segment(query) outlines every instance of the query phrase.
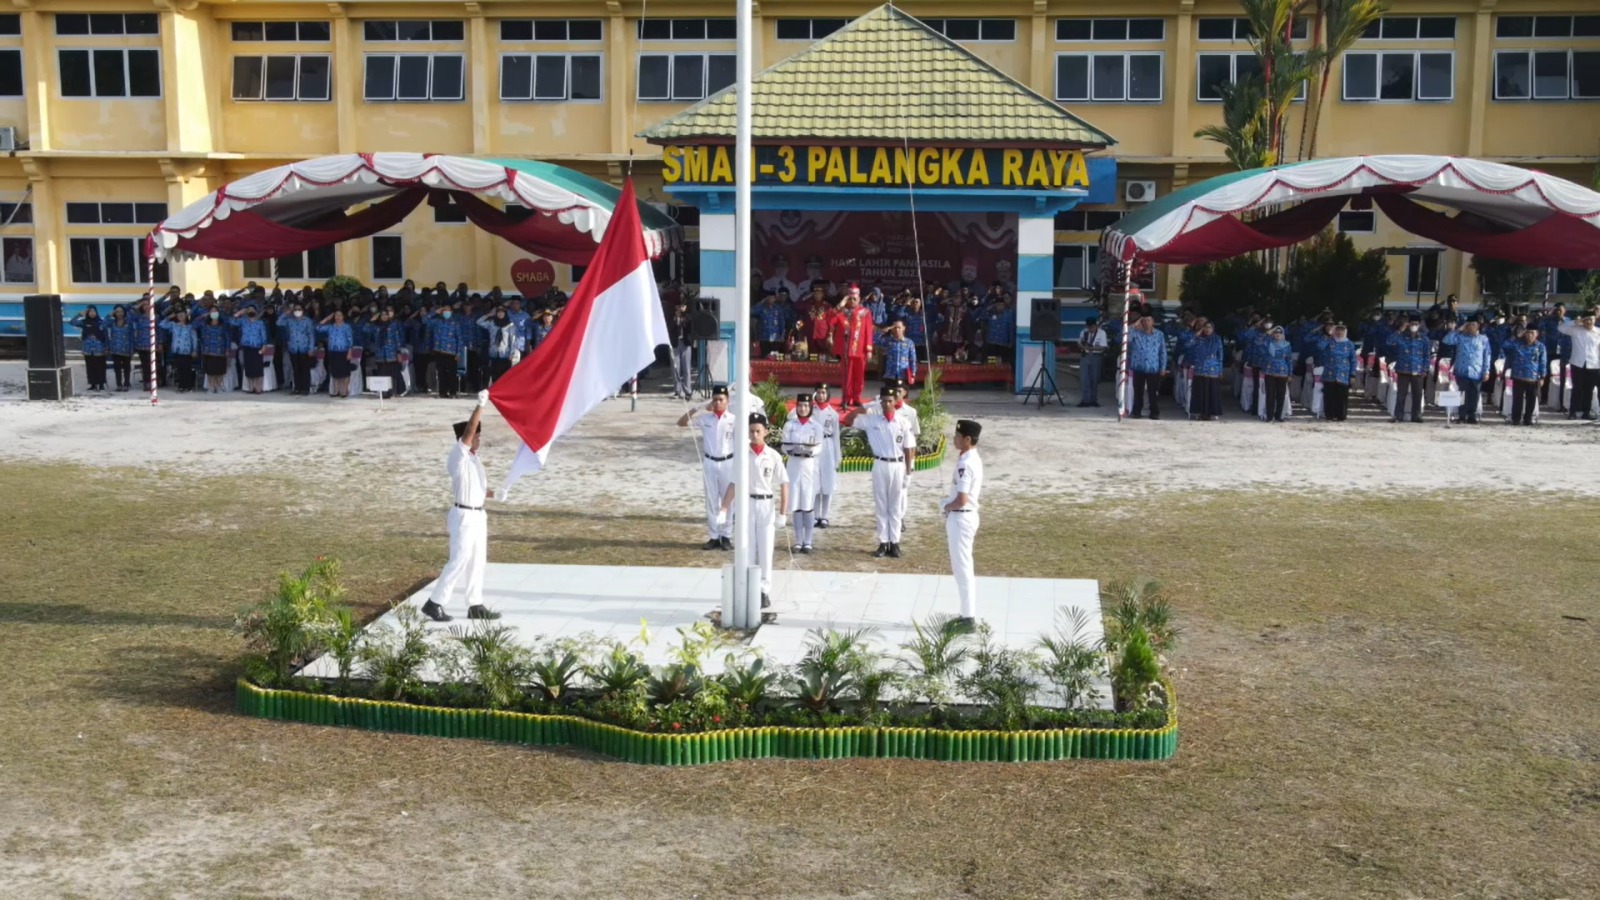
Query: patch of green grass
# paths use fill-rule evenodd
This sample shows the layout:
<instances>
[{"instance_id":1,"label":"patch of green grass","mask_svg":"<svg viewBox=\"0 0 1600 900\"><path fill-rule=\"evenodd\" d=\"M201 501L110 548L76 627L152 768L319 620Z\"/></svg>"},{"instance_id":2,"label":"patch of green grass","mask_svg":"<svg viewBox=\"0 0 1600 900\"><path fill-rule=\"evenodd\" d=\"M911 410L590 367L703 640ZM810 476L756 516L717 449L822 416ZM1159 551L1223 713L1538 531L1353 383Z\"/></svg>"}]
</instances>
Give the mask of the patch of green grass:
<instances>
[{"instance_id":1,"label":"patch of green grass","mask_svg":"<svg viewBox=\"0 0 1600 900\"><path fill-rule=\"evenodd\" d=\"M1575 896L1592 889L1600 819L1600 675L1596 675L1592 536L1600 531L1595 504L1519 497L1208 495L1078 506L995 501L986 507L976 558L983 575L1160 579L1174 602L1184 636L1171 661L1183 711L1180 755L1169 764L954 765L889 761L743 763L680 771L631 766L568 753L245 720L230 712L240 644L230 630L234 614L270 590L276 575L323 553L341 558L351 599L371 612L432 576L444 560L443 515L379 508L337 508L290 479L240 479L7 464L0 472L13 523L0 546L0 653L8 677L0 699L0 824L0 854L0 879L23 894L351 893L459 896L461 885L568 896L789 895L1127 897ZM634 565L721 565L695 548L697 510L675 515L596 517L584 511L509 510L491 516L494 561ZM943 533L934 519L914 520L898 570L943 571ZM808 568L875 569L864 531L838 529Z\"/></svg>"}]
</instances>

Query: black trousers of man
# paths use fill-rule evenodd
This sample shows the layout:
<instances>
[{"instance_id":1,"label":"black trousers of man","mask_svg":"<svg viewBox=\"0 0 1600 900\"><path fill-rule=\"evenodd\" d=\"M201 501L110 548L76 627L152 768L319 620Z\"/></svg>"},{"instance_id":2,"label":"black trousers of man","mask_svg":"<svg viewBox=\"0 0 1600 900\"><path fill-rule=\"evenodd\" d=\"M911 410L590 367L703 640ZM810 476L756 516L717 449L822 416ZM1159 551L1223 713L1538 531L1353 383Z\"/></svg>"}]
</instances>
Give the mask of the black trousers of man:
<instances>
[{"instance_id":1,"label":"black trousers of man","mask_svg":"<svg viewBox=\"0 0 1600 900\"><path fill-rule=\"evenodd\" d=\"M1350 385L1343 383L1323 381L1323 398L1324 418L1330 421L1343 421L1347 419Z\"/></svg>"},{"instance_id":2,"label":"black trousers of man","mask_svg":"<svg viewBox=\"0 0 1600 900\"><path fill-rule=\"evenodd\" d=\"M448 353L437 352L432 355L436 373L438 394L442 398L456 398L459 394L459 379L457 367L457 355Z\"/></svg>"},{"instance_id":3,"label":"black trousers of man","mask_svg":"<svg viewBox=\"0 0 1600 900\"><path fill-rule=\"evenodd\" d=\"M304 396L309 395L311 386L311 374L314 367L313 360L310 354L302 353L290 355L294 394Z\"/></svg>"},{"instance_id":4,"label":"black trousers of man","mask_svg":"<svg viewBox=\"0 0 1600 900\"><path fill-rule=\"evenodd\" d=\"M1289 378L1285 376L1266 375L1265 381L1267 421L1283 421L1283 414Z\"/></svg>"},{"instance_id":5,"label":"black trousers of man","mask_svg":"<svg viewBox=\"0 0 1600 900\"><path fill-rule=\"evenodd\" d=\"M1132 376L1134 392L1131 416L1137 419L1141 414L1146 393L1148 392L1150 411L1150 416L1152 420L1160 418L1158 399L1161 380L1161 372L1149 373L1135 371Z\"/></svg>"},{"instance_id":6,"label":"black trousers of man","mask_svg":"<svg viewBox=\"0 0 1600 900\"><path fill-rule=\"evenodd\" d=\"M1512 381L1512 411L1511 420L1513 424L1532 425L1534 415L1539 403L1538 396L1541 380L1517 380Z\"/></svg>"},{"instance_id":7,"label":"black trousers of man","mask_svg":"<svg viewBox=\"0 0 1600 900\"><path fill-rule=\"evenodd\" d=\"M1600 370L1592 369L1574 365L1570 369L1573 386L1573 398L1570 409L1571 414L1577 417L1587 416L1593 412L1593 393L1600 381Z\"/></svg>"},{"instance_id":8,"label":"black trousers of man","mask_svg":"<svg viewBox=\"0 0 1600 900\"><path fill-rule=\"evenodd\" d=\"M1482 382L1472 378L1463 376L1458 378L1457 382L1463 394L1463 404L1458 414L1464 422L1477 424L1480 408Z\"/></svg>"},{"instance_id":9,"label":"black trousers of man","mask_svg":"<svg viewBox=\"0 0 1600 900\"><path fill-rule=\"evenodd\" d=\"M1395 421L1405 421L1407 401L1409 396L1411 421L1421 421L1424 386L1424 376L1420 374L1397 373L1396 380L1397 400L1394 417Z\"/></svg>"},{"instance_id":10,"label":"black trousers of man","mask_svg":"<svg viewBox=\"0 0 1600 900\"><path fill-rule=\"evenodd\" d=\"M146 349L136 350L139 358L140 384L142 390L149 390L151 386L152 367L155 363L154 351ZM157 372L158 386L161 380Z\"/></svg>"}]
</instances>

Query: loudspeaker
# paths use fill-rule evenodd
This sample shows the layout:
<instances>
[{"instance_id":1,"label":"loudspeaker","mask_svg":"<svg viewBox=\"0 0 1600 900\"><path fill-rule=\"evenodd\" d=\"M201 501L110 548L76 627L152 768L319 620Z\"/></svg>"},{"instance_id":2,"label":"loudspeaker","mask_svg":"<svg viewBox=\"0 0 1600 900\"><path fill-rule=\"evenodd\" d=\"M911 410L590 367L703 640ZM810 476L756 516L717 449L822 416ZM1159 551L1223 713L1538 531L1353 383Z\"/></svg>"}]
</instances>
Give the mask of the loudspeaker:
<instances>
[{"instance_id":1,"label":"loudspeaker","mask_svg":"<svg viewBox=\"0 0 1600 900\"><path fill-rule=\"evenodd\" d=\"M1060 308L1059 300L1053 298L1033 298L1031 304L1031 314L1029 326L1030 340L1041 342L1059 342L1061 335Z\"/></svg>"},{"instance_id":2,"label":"loudspeaker","mask_svg":"<svg viewBox=\"0 0 1600 900\"><path fill-rule=\"evenodd\" d=\"M58 401L70 399L73 394L73 386L72 369L64 367L39 369L29 368L27 372L27 397L28 401L41 400L53 400ZM30 348L33 343L30 337Z\"/></svg>"},{"instance_id":3,"label":"loudspeaker","mask_svg":"<svg viewBox=\"0 0 1600 900\"><path fill-rule=\"evenodd\" d=\"M715 298L703 298L696 298L694 311L691 315L691 336L695 341L713 341L721 339L720 302Z\"/></svg>"},{"instance_id":4,"label":"loudspeaker","mask_svg":"<svg viewBox=\"0 0 1600 900\"><path fill-rule=\"evenodd\" d=\"M29 295L24 297L25 327L28 365L30 369L57 369L66 365L61 302L59 295Z\"/></svg>"}]
</instances>

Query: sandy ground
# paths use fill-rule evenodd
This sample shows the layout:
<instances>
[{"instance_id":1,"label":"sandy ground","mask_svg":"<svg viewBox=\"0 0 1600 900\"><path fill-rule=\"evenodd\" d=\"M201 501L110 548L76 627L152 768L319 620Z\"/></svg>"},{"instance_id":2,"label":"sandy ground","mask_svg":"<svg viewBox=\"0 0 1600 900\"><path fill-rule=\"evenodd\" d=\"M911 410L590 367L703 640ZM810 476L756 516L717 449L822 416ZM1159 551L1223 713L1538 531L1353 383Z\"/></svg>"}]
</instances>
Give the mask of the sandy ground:
<instances>
[{"instance_id":1,"label":"sandy ground","mask_svg":"<svg viewBox=\"0 0 1600 900\"><path fill-rule=\"evenodd\" d=\"M990 499L1063 498L1092 503L1154 493L1257 489L1286 491L1523 490L1600 494L1600 483L1583 473L1600 441L1600 428L1551 416L1537 428L1446 427L1438 414L1423 425L1395 425L1381 419L1375 406L1363 405L1349 422L1334 425L1303 418L1278 426L1239 416L1215 424L1185 421L1171 414L1159 421L1116 422L1110 398L1098 409L1023 406L1004 392L957 390L947 393L947 404L955 415L978 418L986 427L982 447ZM167 470L188 459L195 473L289 473L326 486L328 499L438 509L449 489L441 465L451 441L448 423L468 416L472 402L410 397L379 406L376 400L164 393L156 409L138 394L81 397L65 403L28 403L21 398L22 364L0 363L0 457ZM607 401L553 448L546 472L520 482L509 503L589 511L598 516L667 508L681 512L689 523L701 513L698 449L691 431L674 426L685 405L655 393ZM486 420L483 453L492 484L499 485L519 442L493 413ZM911 510L913 520L931 516L949 478L949 461L941 471L919 473ZM871 515L866 475L845 476L835 518Z\"/></svg>"}]
</instances>

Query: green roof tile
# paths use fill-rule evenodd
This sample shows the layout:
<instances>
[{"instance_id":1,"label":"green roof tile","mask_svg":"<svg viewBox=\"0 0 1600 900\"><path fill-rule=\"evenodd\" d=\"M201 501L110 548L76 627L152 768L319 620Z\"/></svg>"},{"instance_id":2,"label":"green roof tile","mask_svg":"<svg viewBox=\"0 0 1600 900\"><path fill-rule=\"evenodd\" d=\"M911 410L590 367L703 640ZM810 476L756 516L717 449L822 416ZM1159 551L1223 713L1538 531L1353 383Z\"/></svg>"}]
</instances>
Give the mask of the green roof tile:
<instances>
[{"instance_id":1,"label":"green roof tile","mask_svg":"<svg viewBox=\"0 0 1600 900\"><path fill-rule=\"evenodd\" d=\"M864 15L805 50L756 75L753 82L753 139L762 142L819 140L850 141L908 141L921 144L1046 143L1098 148L1114 144L1115 139L1011 78L901 10L885 5ZM732 139L736 128L735 89L730 87L639 133L650 142L667 143L696 139Z\"/></svg>"}]
</instances>

